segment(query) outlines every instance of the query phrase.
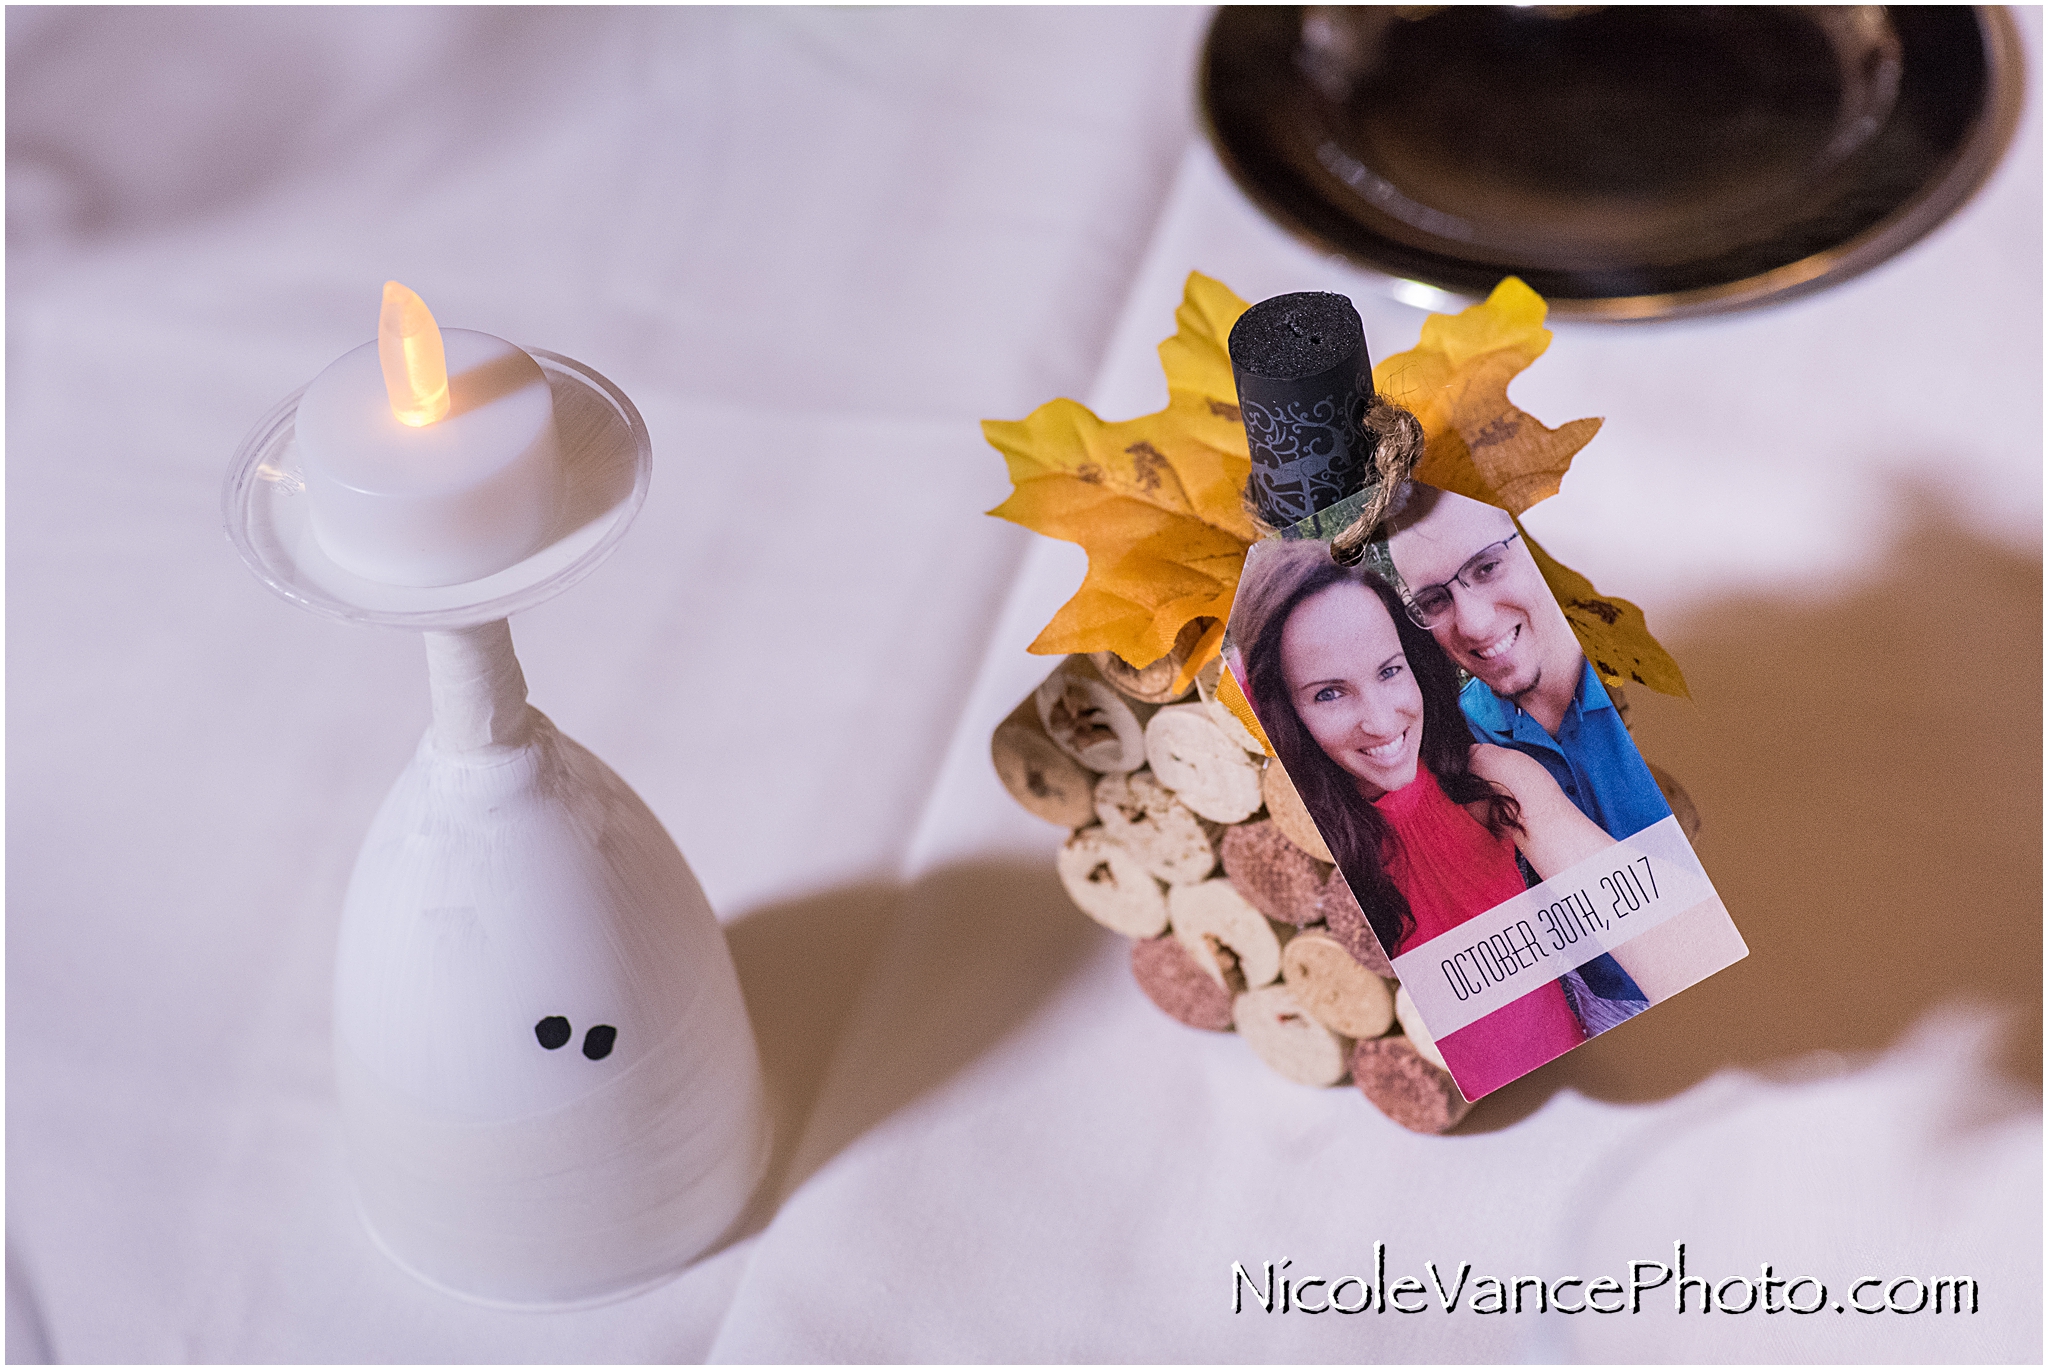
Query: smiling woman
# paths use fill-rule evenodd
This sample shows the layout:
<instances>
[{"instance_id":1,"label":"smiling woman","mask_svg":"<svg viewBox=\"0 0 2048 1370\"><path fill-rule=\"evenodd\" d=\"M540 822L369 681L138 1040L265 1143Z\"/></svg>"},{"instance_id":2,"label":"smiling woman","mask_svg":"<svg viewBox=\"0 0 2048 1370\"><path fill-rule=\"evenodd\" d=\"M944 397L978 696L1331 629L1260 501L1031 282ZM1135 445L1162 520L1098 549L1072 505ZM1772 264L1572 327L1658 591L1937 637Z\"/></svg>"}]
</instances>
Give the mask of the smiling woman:
<instances>
[{"instance_id":1,"label":"smiling woman","mask_svg":"<svg viewBox=\"0 0 2048 1370\"><path fill-rule=\"evenodd\" d=\"M1405 788L1425 769L1454 803L1481 807L1483 828L1496 835L1508 832L1521 820L1516 800L1472 772L1472 737L1457 704L1457 670L1426 633L1409 622L1392 587L1367 569L1339 567L1321 542L1262 542L1249 555L1232 624L1233 639L1241 645L1246 690L1286 771L1319 823L1382 943L1392 952L1415 931L1399 890L1391 888L1378 854L1387 839L1387 822L1373 801Z\"/></svg>"},{"instance_id":2,"label":"smiling woman","mask_svg":"<svg viewBox=\"0 0 2048 1370\"><path fill-rule=\"evenodd\" d=\"M1548 773L1515 752L1475 741L1459 703L1459 670L1392 585L1369 569L1340 567L1321 541L1268 541L1252 549L1231 625L1251 700L1278 756L1323 830L1337 863L1389 956L1400 956L1513 899L1527 887L1523 863L1543 879L1612 844L1612 838L1574 808ZM1560 978L1555 978L1438 1041L1455 1077L1470 1098L1496 1088L1585 1040L1590 1033Z\"/></svg>"},{"instance_id":3,"label":"smiling woman","mask_svg":"<svg viewBox=\"0 0 2048 1370\"><path fill-rule=\"evenodd\" d=\"M1348 576L1300 602L1281 632L1280 661L1288 698L1298 717L1328 757L1357 780L1362 793L1396 791L1414 779L1422 733L1423 700L1391 615L1375 611L1374 590Z\"/></svg>"}]
</instances>

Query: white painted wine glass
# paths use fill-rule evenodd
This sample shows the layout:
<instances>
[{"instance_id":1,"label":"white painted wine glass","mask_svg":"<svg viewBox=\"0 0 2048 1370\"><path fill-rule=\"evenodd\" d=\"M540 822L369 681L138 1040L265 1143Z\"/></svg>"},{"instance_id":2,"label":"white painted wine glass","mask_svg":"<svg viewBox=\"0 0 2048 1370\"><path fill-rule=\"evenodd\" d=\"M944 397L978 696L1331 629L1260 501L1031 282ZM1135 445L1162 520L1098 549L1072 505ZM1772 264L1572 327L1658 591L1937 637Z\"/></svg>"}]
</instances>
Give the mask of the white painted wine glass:
<instances>
[{"instance_id":1,"label":"white painted wine glass","mask_svg":"<svg viewBox=\"0 0 2048 1370\"><path fill-rule=\"evenodd\" d=\"M506 618L579 582L617 545L645 498L653 458L648 432L630 401L603 376L567 358L529 349L549 381L564 464L563 516L550 542L515 566L463 585L424 589L369 582L334 565L311 534L293 436L298 392L267 413L237 451L223 494L228 535L253 571L278 594L318 614L424 632L433 713L430 728L373 820L344 898L335 981L334 1048L339 1098L362 1216L381 1248L418 1278L460 1297L507 1308L573 1308L626 1296L667 1279L724 1236L745 1208L766 1165L769 1138L755 1043L724 934L681 853L655 816L618 776L529 705Z\"/></svg>"}]
</instances>

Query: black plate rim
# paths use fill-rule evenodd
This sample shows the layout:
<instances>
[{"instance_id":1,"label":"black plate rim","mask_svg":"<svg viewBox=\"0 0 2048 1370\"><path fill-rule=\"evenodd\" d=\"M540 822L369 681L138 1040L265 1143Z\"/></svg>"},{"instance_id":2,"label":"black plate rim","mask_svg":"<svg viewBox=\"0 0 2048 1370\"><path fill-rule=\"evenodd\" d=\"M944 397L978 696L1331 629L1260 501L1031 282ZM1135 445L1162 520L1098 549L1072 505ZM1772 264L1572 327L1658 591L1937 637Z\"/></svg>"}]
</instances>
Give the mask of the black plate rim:
<instances>
[{"instance_id":1,"label":"black plate rim","mask_svg":"<svg viewBox=\"0 0 2048 1370\"><path fill-rule=\"evenodd\" d=\"M1991 177L2013 142L2028 91L2023 48L2016 25L2004 6L1971 6L1984 49L1987 77L1985 105L1950 164L1889 216L1839 244L1762 273L1726 283L1677 292L1619 296L1546 297L1551 316L1599 322L1640 322L1733 312L1797 298L1860 275L1908 249L1970 200ZM1296 238L1387 281L1389 293L1409 304L1438 310L1460 307L1482 298L1455 286L1390 268L1353 243L1340 242L1296 216L1286 203L1246 168L1218 126L1211 92L1215 42L1228 6L1210 22L1196 76L1198 109L1204 135L1235 185L1270 219Z\"/></svg>"}]
</instances>

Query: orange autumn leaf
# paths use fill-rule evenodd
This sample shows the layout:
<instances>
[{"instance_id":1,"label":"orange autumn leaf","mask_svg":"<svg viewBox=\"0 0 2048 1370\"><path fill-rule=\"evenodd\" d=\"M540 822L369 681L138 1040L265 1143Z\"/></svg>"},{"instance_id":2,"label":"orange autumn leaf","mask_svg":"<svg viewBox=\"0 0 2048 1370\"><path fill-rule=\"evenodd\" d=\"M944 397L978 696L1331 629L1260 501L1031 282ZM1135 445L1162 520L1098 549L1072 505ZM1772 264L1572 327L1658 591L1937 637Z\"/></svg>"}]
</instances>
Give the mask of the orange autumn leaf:
<instances>
[{"instance_id":1,"label":"orange autumn leaf","mask_svg":"<svg viewBox=\"0 0 2048 1370\"><path fill-rule=\"evenodd\" d=\"M1170 400L1161 412L1111 424L1070 399L1051 400L1020 422L984 421L983 433L1004 455L1015 490L992 514L1085 548L1090 563L1082 587L1029 646L1035 654L1112 652L1140 668L1165 656L1188 621L1204 617L1218 620L1181 671L1180 689L1217 653L1247 548L1258 535L1241 502L1250 463L1227 346L1228 333L1248 305L1220 282L1191 272L1176 317L1178 332L1158 347ZM1417 414L1427 439L1415 478L1519 514L1558 491L1574 456L1599 431L1601 419L1584 417L1552 430L1508 401L1508 383L1548 348L1547 304L1523 282L1509 276L1480 304L1425 320L1417 346L1374 367L1375 389ZM1530 542L1540 566L1596 668L1613 683L1634 680L1667 694L1686 695L1683 677L1629 602L1599 596L1589 582L1550 559Z\"/></svg>"},{"instance_id":2,"label":"orange autumn leaf","mask_svg":"<svg viewBox=\"0 0 2048 1370\"><path fill-rule=\"evenodd\" d=\"M1219 678L1216 693L1216 700L1242 724L1268 757L1274 757L1276 753L1232 672L1226 666Z\"/></svg>"},{"instance_id":3,"label":"orange autumn leaf","mask_svg":"<svg viewBox=\"0 0 2048 1370\"><path fill-rule=\"evenodd\" d=\"M1607 685L1638 683L1671 697L1691 698L1678 664L1649 633L1642 611L1631 602L1599 594L1589 579L1555 561L1524 529L1521 533L1550 591L1561 606L1588 659Z\"/></svg>"},{"instance_id":4,"label":"orange autumn leaf","mask_svg":"<svg viewBox=\"0 0 2048 1370\"><path fill-rule=\"evenodd\" d=\"M1597 434L1603 420L1583 417L1553 430L1515 406L1507 397L1507 384L1546 350L1553 336L1543 325L1548 305L1518 278L1507 277L1484 302L1452 315L1431 315L1424 323L1417 347L1382 361L1374 370L1376 390L1417 414L1425 432L1425 452L1414 473L1417 480L1501 507L1516 516L1557 492L1574 456ZM1561 605L1588 659L1608 684L1639 683L1667 695L1690 698L1678 664L1651 635L1641 610L1628 601L1600 595L1589 580L1554 560L1531 539L1526 539L1550 590Z\"/></svg>"},{"instance_id":5,"label":"orange autumn leaf","mask_svg":"<svg viewBox=\"0 0 2048 1370\"><path fill-rule=\"evenodd\" d=\"M1053 399L1020 422L985 421L983 434L1005 457L1015 492L990 513L1086 549L1090 565L1082 587L1030 645L1035 654L1111 651L1140 668L1166 656L1192 618L1227 619L1246 549L1257 534L1241 502L1250 464L1226 343L1230 327L1249 306L1217 281L1192 272L1176 315L1178 332L1159 346L1170 398L1166 409L1133 420L1106 422L1073 400ZM1220 646L1220 628L1207 636L1182 673L1188 681Z\"/></svg>"},{"instance_id":6,"label":"orange autumn leaf","mask_svg":"<svg viewBox=\"0 0 2048 1370\"><path fill-rule=\"evenodd\" d=\"M1598 433L1602 420L1584 417L1552 430L1507 399L1507 384L1546 350L1553 334L1542 326L1548 309L1542 297L1517 278L1507 277L1484 302L1452 315L1433 314L1425 321L1417 347L1388 358L1373 369L1378 393L1416 413L1426 433L1425 453L1414 474L1418 480L1501 507L1516 515L1557 492L1574 455Z\"/></svg>"}]
</instances>

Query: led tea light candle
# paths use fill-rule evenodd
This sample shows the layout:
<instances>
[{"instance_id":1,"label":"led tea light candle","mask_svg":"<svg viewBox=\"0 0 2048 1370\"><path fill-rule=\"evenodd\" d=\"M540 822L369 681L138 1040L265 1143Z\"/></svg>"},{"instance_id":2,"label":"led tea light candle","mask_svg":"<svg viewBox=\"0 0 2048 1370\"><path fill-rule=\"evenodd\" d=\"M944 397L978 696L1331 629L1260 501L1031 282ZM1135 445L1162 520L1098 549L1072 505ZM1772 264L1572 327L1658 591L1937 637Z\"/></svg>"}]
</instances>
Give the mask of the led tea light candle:
<instances>
[{"instance_id":1,"label":"led tea light candle","mask_svg":"<svg viewBox=\"0 0 2048 1370\"><path fill-rule=\"evenodd\" d=\"M375 1241L399 1264L440 1289L499 1307L569 1308L615 1299L664 1280L716 1243L744 1210L767 1162L768 1125L755 1042L724 935L685 859L653 813L612 770L531 707L506 618L585 577L621 539L648 489L652 443L633 404L605 378L572 360L467 331L439 330L416 294L387 284L378 344L357 348L260 420L235 458L224 493L228 533L254 572L281 595L317 613L424 632L433 723L370 826L342 902L334 990L335 1085L359 1210Z\"/></svg>"},{"instance_id":2,"label":"led tea light candle","mask_svg":"<svg viewBox=\"0 0 2048 1370\"><path fill-rule=\"evenodd\" d=\"M339 566L367 579L393 585L435 587L476 580L513 566L539 548L556 528L561 506L561 461L551 389L539 365L521 348L481 332L439 329L421 298L394 280L385 285L378 340L343 355L312 382L298 405L296 433L312 528L321 549Z\"/></svg>"}]
</instances>

